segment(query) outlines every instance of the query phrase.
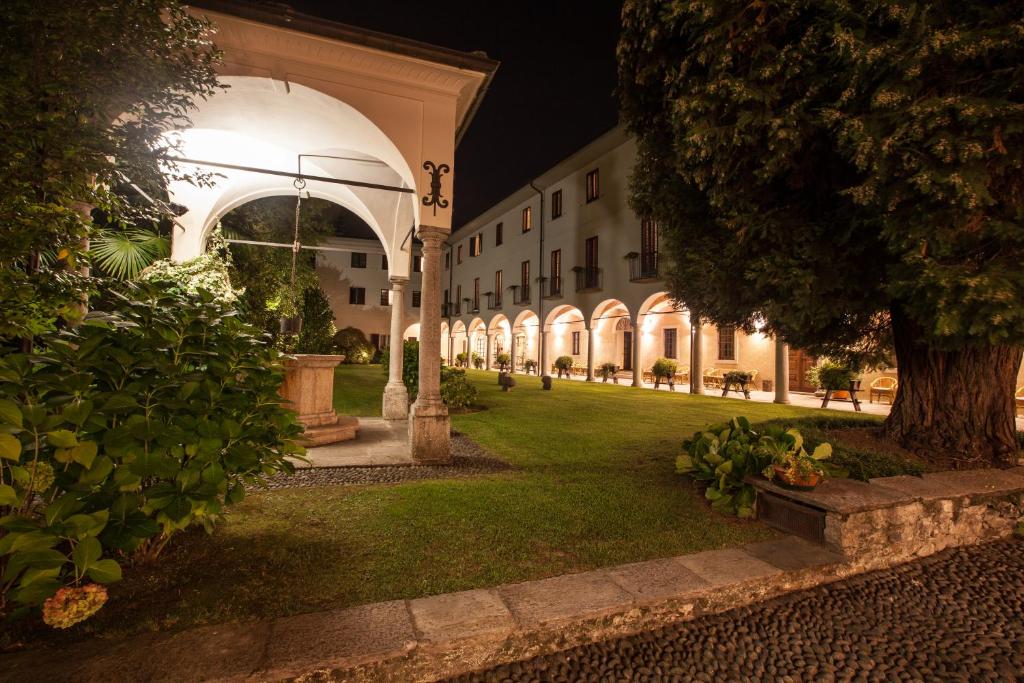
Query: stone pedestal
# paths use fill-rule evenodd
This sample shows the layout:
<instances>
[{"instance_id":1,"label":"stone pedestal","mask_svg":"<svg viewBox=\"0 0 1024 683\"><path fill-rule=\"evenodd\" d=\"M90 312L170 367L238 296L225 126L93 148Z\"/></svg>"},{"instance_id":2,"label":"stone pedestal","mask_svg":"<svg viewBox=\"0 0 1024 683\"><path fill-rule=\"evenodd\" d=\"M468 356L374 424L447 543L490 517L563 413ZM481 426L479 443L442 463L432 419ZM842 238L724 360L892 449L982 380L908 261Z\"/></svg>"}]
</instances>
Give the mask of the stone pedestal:
<instances>
[{"instance_id":1,"label":"stone pedestal","mask_svg":"<svg viewBox=\"0 0 1024 683\"><path fill-rule=\"evenodd\" d=\"M289 407L297 413L298 420L305 426L304 445L317 446L352 439L358 434L358 420L337 415L333 408L334 370L345 356L300 354L284 361L286 372L280 395L290 403Z\"/></svg>"}]
</instances>

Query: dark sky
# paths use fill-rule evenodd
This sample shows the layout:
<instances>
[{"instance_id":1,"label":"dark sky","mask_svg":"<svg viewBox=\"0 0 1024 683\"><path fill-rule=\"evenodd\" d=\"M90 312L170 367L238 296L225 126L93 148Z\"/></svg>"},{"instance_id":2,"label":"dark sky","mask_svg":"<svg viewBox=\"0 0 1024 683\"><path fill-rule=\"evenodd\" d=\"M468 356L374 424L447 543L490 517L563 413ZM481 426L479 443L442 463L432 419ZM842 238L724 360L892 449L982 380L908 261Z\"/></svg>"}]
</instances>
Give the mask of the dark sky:
<instances>
[{"instance_id":1,"label":"dark sky","mask_svg":"<svg viewBox=\"0 0 1024 683\"><path fill-rule=\"evenodd\" d=\"M462 225L531 179L615 125L617 121L615 52L619 23L620 2L612 0L552 0L514 3L479 1L288 0L297 11L464 51L482 50L501 63L493 83L456 153L454 228Z\"/></svg>"}]
</instances>

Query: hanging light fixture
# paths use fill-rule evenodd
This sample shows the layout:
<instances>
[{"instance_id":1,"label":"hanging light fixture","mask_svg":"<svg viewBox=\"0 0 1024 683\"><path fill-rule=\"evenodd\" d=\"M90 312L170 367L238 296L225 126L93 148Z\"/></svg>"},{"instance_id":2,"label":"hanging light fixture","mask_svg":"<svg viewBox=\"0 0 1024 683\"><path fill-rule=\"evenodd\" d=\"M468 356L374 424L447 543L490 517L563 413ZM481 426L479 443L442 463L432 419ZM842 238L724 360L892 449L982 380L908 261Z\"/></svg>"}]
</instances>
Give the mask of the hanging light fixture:
<instances>
[{"instance_id":1,"label":"hanging light fixture","mask_svg":"<svg viewBox=\"0 0 1024 683\"><path fill-rule=\"evenodd\" d=\"M295 307L294 315L284 316L280 318L280 330L281 334L296 335L301 331L302 323L302 318L298 309L298 296L296 290L297 259L301 246L299 235L301 211L302 190L306 187L306 181L302 178L296 178L293 183L297 190L297 200L296 200L290 276L289 295Z\"/></svg>"}]
</instances>

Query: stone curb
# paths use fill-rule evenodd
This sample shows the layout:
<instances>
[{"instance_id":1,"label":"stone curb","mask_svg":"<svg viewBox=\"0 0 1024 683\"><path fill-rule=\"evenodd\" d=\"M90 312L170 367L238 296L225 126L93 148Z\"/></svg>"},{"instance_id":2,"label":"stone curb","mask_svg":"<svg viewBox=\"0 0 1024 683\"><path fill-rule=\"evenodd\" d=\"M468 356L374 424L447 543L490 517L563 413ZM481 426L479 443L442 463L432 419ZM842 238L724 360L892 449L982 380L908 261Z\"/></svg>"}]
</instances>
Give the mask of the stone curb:
<instances>
[{"instance_id":1,"label":"stone curb","mask_svg":"<svg viewBox=\"0 0 1024 683\"><path fill-rule=\"evenodd\" d=\"M0 657L0 669L13 680L81 681L152 681L431 680L729 609L841 578L850 574L840 556L794 536L777 540L483 589L278 618L270 621L205 627L173 634L149 634L116 643L88 641L60 650L42 649Z\"/></svg>"}]
</instances>

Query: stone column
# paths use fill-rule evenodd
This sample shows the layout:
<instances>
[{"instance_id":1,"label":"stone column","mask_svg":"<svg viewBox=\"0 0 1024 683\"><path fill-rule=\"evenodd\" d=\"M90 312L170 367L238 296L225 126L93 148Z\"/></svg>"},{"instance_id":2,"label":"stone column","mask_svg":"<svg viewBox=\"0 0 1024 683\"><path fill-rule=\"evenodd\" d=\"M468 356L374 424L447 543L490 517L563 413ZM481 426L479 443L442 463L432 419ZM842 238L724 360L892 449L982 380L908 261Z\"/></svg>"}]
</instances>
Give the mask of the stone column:
<instances>
[{"instance_id":1,"label":"stone column","mask_svg":"<svg viewBox=\"0 0 1024 683\"><path fill-rule=\"evenodd\" d=\"M594 382L595 358L594 354L595 332L594 325L592 324L587 329L588 333L587 344L587 370L586 381L590 382Z\"/></svg>"},{"instance_id":2,"label":"stone column","mask_svg":"<svg viewBox=\"0 0 1024 683\"><path fill-rule=\"evenodd\" d=\"M639 315L635 320L631 320L632 324L632 386L637 387L642 387L642 369L640 364L641 358L641 344L642 334L639 323Z\"/></svg>"},{"instance_id":3,"label":"stone column","mask_svg":"<svg viewBox=\"0 0 1024 683\"><path fill-rule=\"evenodd\" d=\"M550 376L550 365L549 361L550 351L550 332L544 328L539 335L539 341L541 345L539 355L539 376Z\"/></svg>"},{"instance_id":4,"label":"stone column","mask_svg":"<svg viewBox=\"0 0 1024 683\"><path fill-rule=\"evenodd\" d=\"M788 383L789 379L789 375L788 344L777 338L775 342L775 403L786 404L790 403Z\"/></svg>"},{"instance_id":5,"label":"stone column","mask_svg":"<svg viewBox=\"0 0 1024 683\"><path fill-rule=\"evenodd\" d=\"M403 329L404 293L409 278L397 276L390 277L392 297L390 331L388 381L384 390L382 416L388 420L403 420L408 418L409 402L408 392L403 381L404 340L402 339Z\"/></svg>"},{"instance_id":6,"label":"stone column","mask_svg":"<svg viewBox=\"0 0 1024 683\"><path fill-rule=\"evenodd\" d=\"M421 327L419 354L419 383L418 396L411 410L409 435L411 456L417 463L445 464L451 461L450 422L447 408L440 397L440 346L442 245L449 233L444 229L422 224L416 234L422 242Z\"/></svg>"},{"instance_id":7,"label":"stone column","mask_svg":"<svg viewBox=\"0 0 1024 683\"><path fill-rule=\"evenodd\" d=\"M695 394L704 394L703 371L702 344L702 327L700 321L699 316L691 313L690 317L691 329L691 352L690 385L690 393Z\"/></svg>"},{"instance_id":8,"label":"stone column","mask_svg":"<svg viewBox=\"0 0 1024 683\"><path fill-rule=\"evenodd\" d=\"M517 344L515 331L512 331L510 343L510 365L509 370L510 374L515 374L516 370Z\"/></svg>"},{"instance_id":9,"label":"stone column","mask_svg":"<svg viewBox=\"0 0 1024 683\"><path fill-rule=\"evenodd\" d=\"M492 350L494 339L494 334L487 332L486 337L485 364L485 370L492 370L492 360L493 354Z\"/></svg>"},{"instance_id":10,"label":"stone column","mask_svg":"<svg viewBox=\"0 0 1024 683\"><path fill-rule=\"evenodd\" d=\"M450 366L454 364L454 340L453 335L449 331L449 336L447 354L447 361Z\"/></svg>"}]
</instances>

